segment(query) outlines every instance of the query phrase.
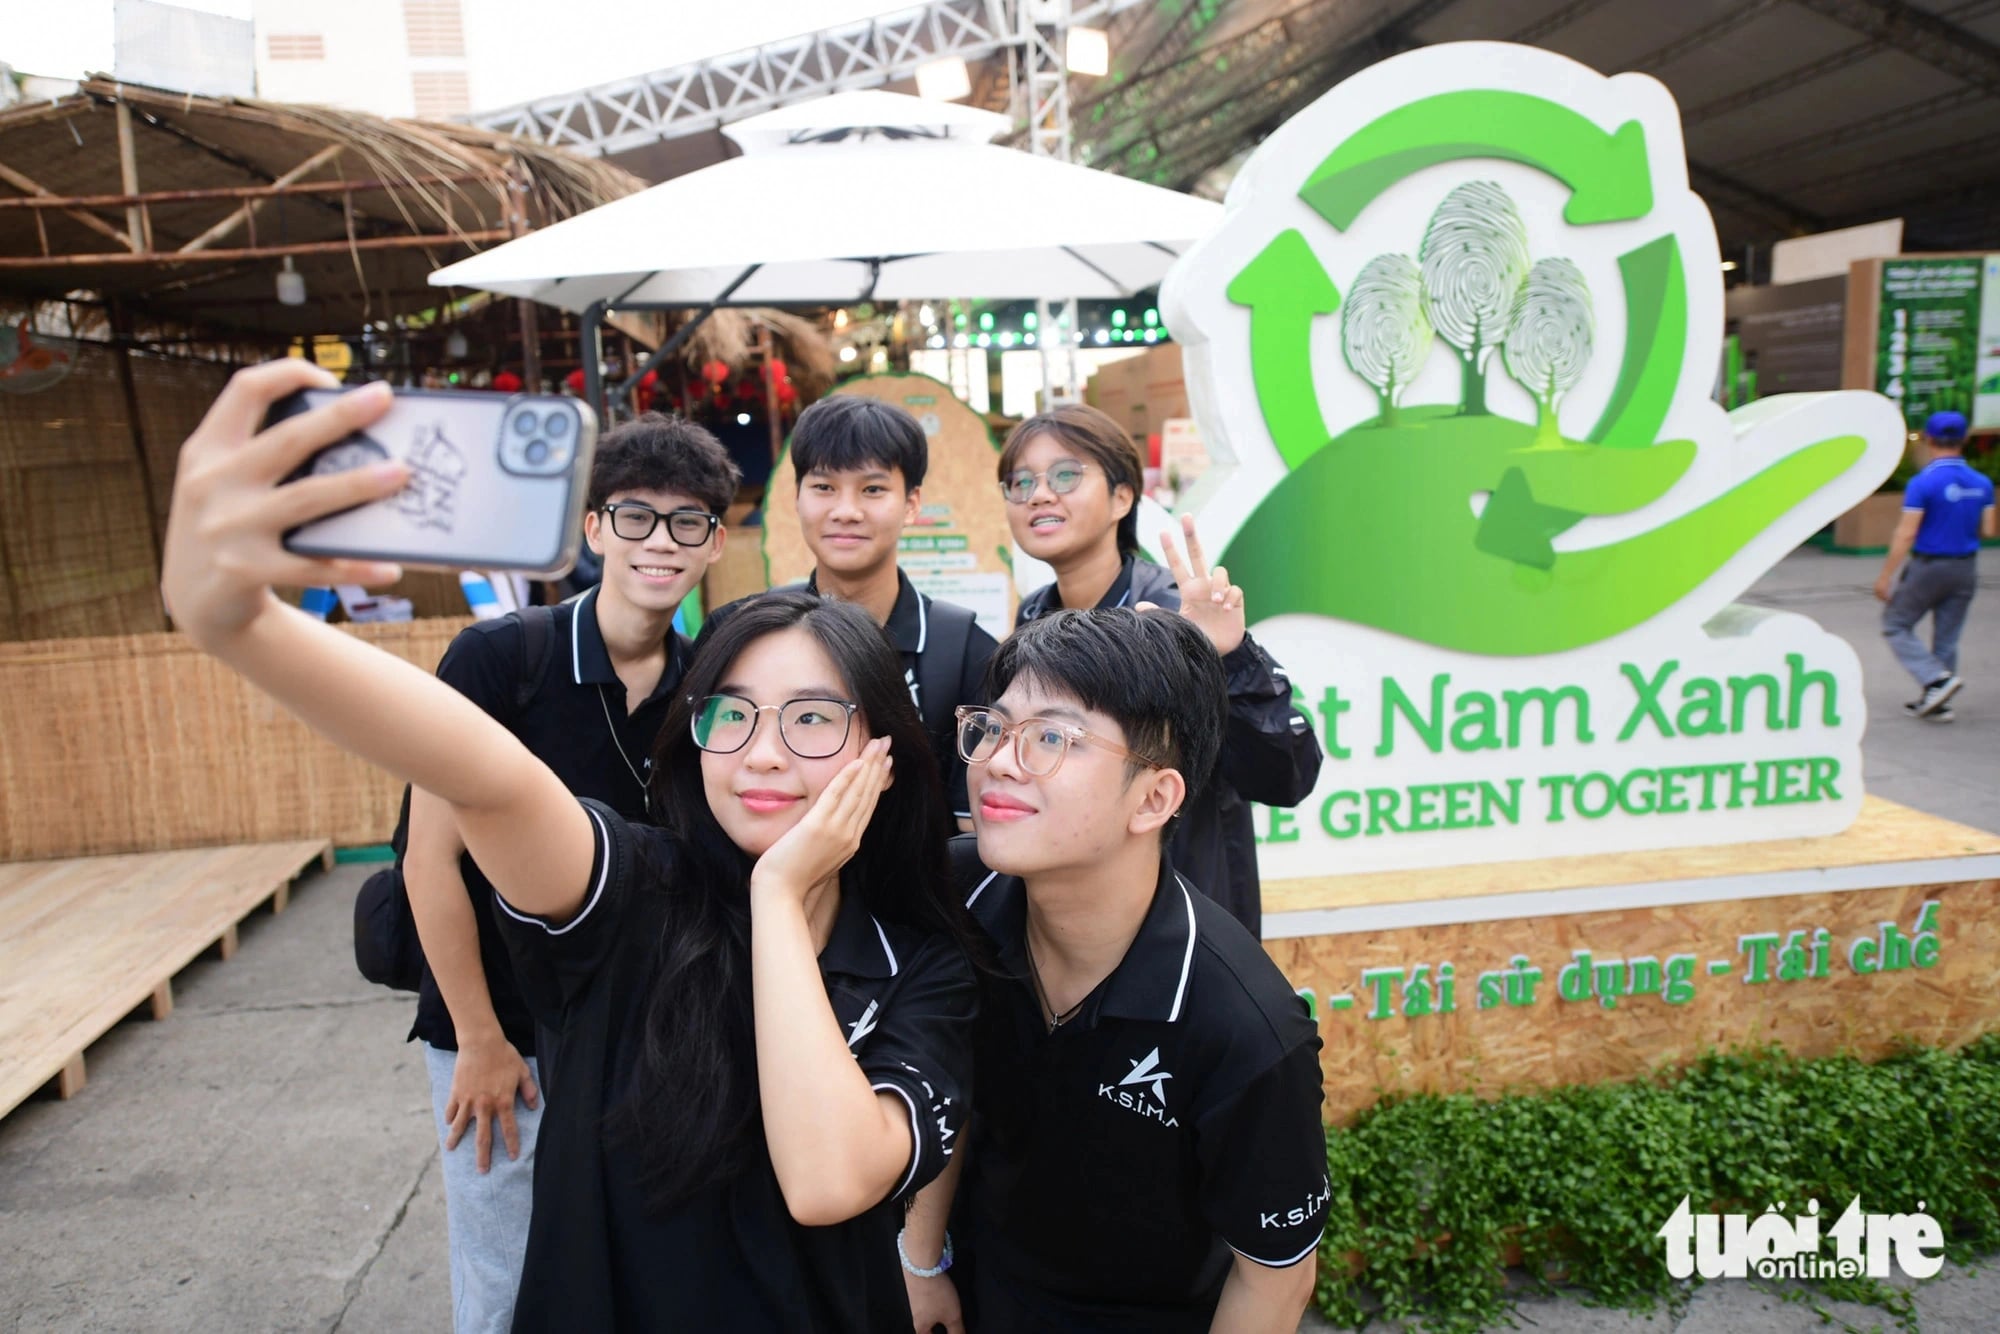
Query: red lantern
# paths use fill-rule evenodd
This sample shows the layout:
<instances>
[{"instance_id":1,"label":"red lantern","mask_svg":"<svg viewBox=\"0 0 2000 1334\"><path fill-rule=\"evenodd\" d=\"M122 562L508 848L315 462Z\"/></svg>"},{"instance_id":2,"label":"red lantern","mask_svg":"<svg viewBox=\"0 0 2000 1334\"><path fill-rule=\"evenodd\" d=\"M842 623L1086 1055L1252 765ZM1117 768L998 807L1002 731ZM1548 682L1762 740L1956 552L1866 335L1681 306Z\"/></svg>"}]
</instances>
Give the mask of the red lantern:
<instances>
[{"instance_id":1,"label":"red lantern","mask_svg":"<svg viewBox=\"0 0 2000 1334\"><path fill-rule=\"evenodd\" d=\"M510 371L503 370L494 375L491 384L494 391L512 393L520 392L523 386L523 382L521 378Z\"/></svg>"},{"instance_id":2,"label":"red lantern","mask_svg":"<svg viewBox=\"0 0 2000 1334\"><path fill-rule=\"evenodd\" d=\"M780 406L788 408L796 403L798 398L798 392L791 381L787 380L780 383L776 389L776 396Z\"/></svg>"},{"instance_id":3,"label":"red lantern","mask_svg":"<svg viewBox=\"0 0 2000 1334\"><path fill-rule=\"evenodd\" d=\"M566 388L579 397L585 393L585 373L581 367L570 372L564 379L563 383Z\"/></svg>"},{"instance_id":4,"label":"red lantern","mask_svg":"<svg viewBox=\"0 0 2000 1334\"><path fill-rule=\"evenodd\" d=\"M728 381L730 370L727 364L719 360L710 360L703 365L702 370L703 377L718 388Z\"/></svg>"},{"instance_id":5,"label":"red lantern","mask_svg":"<svg viewBox=\"0 0 2000 1334\"><path fill-rule=\"evenodd\" d=\"M640 378L635 393L638 409L642 413L652 410L657 392L658 380L657 371L648 371Z\"/></svg>"},{"instance_id":6,"label":"red lantern","mask_svg":"<svg viewBox=\"0 0 2000 1334\"><path fill-rule=\"evenodd\" d=\"M765 375L775 383L784 384L788 379L788 368L783 361L774 357L767 361L765 365Z\"/></svg>"}]
</instances>

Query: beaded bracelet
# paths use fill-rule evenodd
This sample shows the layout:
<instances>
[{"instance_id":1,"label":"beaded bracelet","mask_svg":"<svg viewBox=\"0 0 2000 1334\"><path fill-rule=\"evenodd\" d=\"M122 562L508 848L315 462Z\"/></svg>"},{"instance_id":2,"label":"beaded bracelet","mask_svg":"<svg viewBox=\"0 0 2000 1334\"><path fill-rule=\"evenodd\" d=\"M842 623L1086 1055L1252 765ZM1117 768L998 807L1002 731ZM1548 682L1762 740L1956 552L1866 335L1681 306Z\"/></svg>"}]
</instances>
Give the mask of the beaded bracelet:
<instances>
[{"instance_id":1,"label":"beaded bracelet","mask_svg":"<svg viewBox=\"0 0 2000 1334\"><path fill-rule=\"evenodd\" d=\"M942 1275L953 1265L953 1249L949 1231L945 1233L940 1259L934 1267L927 1268L916 1266L909 1257L904 1247L904 1234L906 1230L899 1230L896 1240L896 1247L900 1261L906 1272L915 1277L930 1278Z\"/></svg>"}]
</instances>

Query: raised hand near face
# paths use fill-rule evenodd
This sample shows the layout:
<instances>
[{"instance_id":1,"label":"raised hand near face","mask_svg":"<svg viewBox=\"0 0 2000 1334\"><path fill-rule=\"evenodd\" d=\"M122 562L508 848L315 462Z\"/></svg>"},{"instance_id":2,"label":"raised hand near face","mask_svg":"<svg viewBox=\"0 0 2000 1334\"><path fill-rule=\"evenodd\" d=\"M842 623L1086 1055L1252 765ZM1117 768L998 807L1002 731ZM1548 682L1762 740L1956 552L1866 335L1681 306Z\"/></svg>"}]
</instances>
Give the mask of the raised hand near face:
<instances>
[{"instance_id":1,"label":"raised hand near face","mask_svg":"<svg viewBox=\"0 0 2000 1334\"><path fill-rule=\"evenodd\" d=\"M812 888L835 874L856 854L880 796L892 781L889 737L876 737L826 785L811 810L759 857L752 874L752 891L768 890L803 900Z\"/></svg>"},{"instance_id":2,"label":"raised hand near face","mask_svg":"<svg viewBox=\"0 0 2000 1334\"><path fill-rule=\"evenodd\" d=\"M1163 560L1176 580L1181 598L1180 614L1189 619L1207 635L1219 654L1226 656L1242 643L1246 630L1243 589L1230 583L1225 569L1219 565L1209 569L1193 515L1182 515L1181 525L1186 547L1186 560L1182 558L1170 529L1160 532L1160 541ZM1143 611L1153 608L1155 604L1141 602L1136 609Z\"/></svg>"}]
</instances>

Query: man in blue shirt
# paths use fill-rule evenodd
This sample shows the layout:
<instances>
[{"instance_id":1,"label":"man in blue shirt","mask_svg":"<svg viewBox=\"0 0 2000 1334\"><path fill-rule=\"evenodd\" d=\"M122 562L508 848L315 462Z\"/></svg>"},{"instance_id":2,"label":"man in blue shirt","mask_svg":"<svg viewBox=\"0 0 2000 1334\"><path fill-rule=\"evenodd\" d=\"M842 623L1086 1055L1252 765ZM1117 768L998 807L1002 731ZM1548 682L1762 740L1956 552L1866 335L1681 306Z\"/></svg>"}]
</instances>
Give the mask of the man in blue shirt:
<instances>
[{"instance_id":1,"label":"man in blue shirt","mask_svg":"<svg viewBox=\"0 0 2000 1334\"><path fill-rule=\"evenodd\" d=\"M1953 720L1949 702L1963 684L1957 672L1957 644L1976 585L1976 558L1981 536L1996 536L1995 489L1991 480L1968 464L1962 456L1968 421L1959 411L1934 412L1924 427L1932 460L1906 487L1903 513L1874 592L1886 605L1882 620L1883 632L1900 663L1923 688L1920 698L1904 706L1912 715L1939 723ZM1925 648L1914 629L1927 613L1933 617L1932 646Z\"/></svg>"}]
</instances>

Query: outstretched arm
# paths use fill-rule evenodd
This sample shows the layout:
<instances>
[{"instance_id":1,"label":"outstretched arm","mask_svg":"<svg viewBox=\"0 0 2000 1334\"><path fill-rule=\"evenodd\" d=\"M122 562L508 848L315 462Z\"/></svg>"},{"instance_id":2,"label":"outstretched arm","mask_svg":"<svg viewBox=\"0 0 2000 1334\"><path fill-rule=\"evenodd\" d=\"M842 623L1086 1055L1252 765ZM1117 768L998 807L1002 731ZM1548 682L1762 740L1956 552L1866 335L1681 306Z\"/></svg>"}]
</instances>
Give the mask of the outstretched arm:
<instances>
[{"instance_id":1,"label":"outstretched arm","mask_svg":"<svg viewBox=\"0 0 2000 1334\"><path fill-rule=\"evenodd\" d=\"M407 466L393 464L282 483L312 453L379 418L392 401L386 385L369 385L323 407L259 431L270 404L296 389L338 387L332 377L303 361L288 358L236 373L182 450L165 544L162 590L174 620L197 645L232 668L330 741L449 802L467 846L481 865L496 868L495 887L520 910L564 921L581 907L594 853L588 818L552 772L471 701L420 669L285 605L272 593L272 585L382 584L398 577L397 567L370 562L309 559L283 550L282 533L310 519L392 495L408 480Z\"/></svg>"}]
</instances>

